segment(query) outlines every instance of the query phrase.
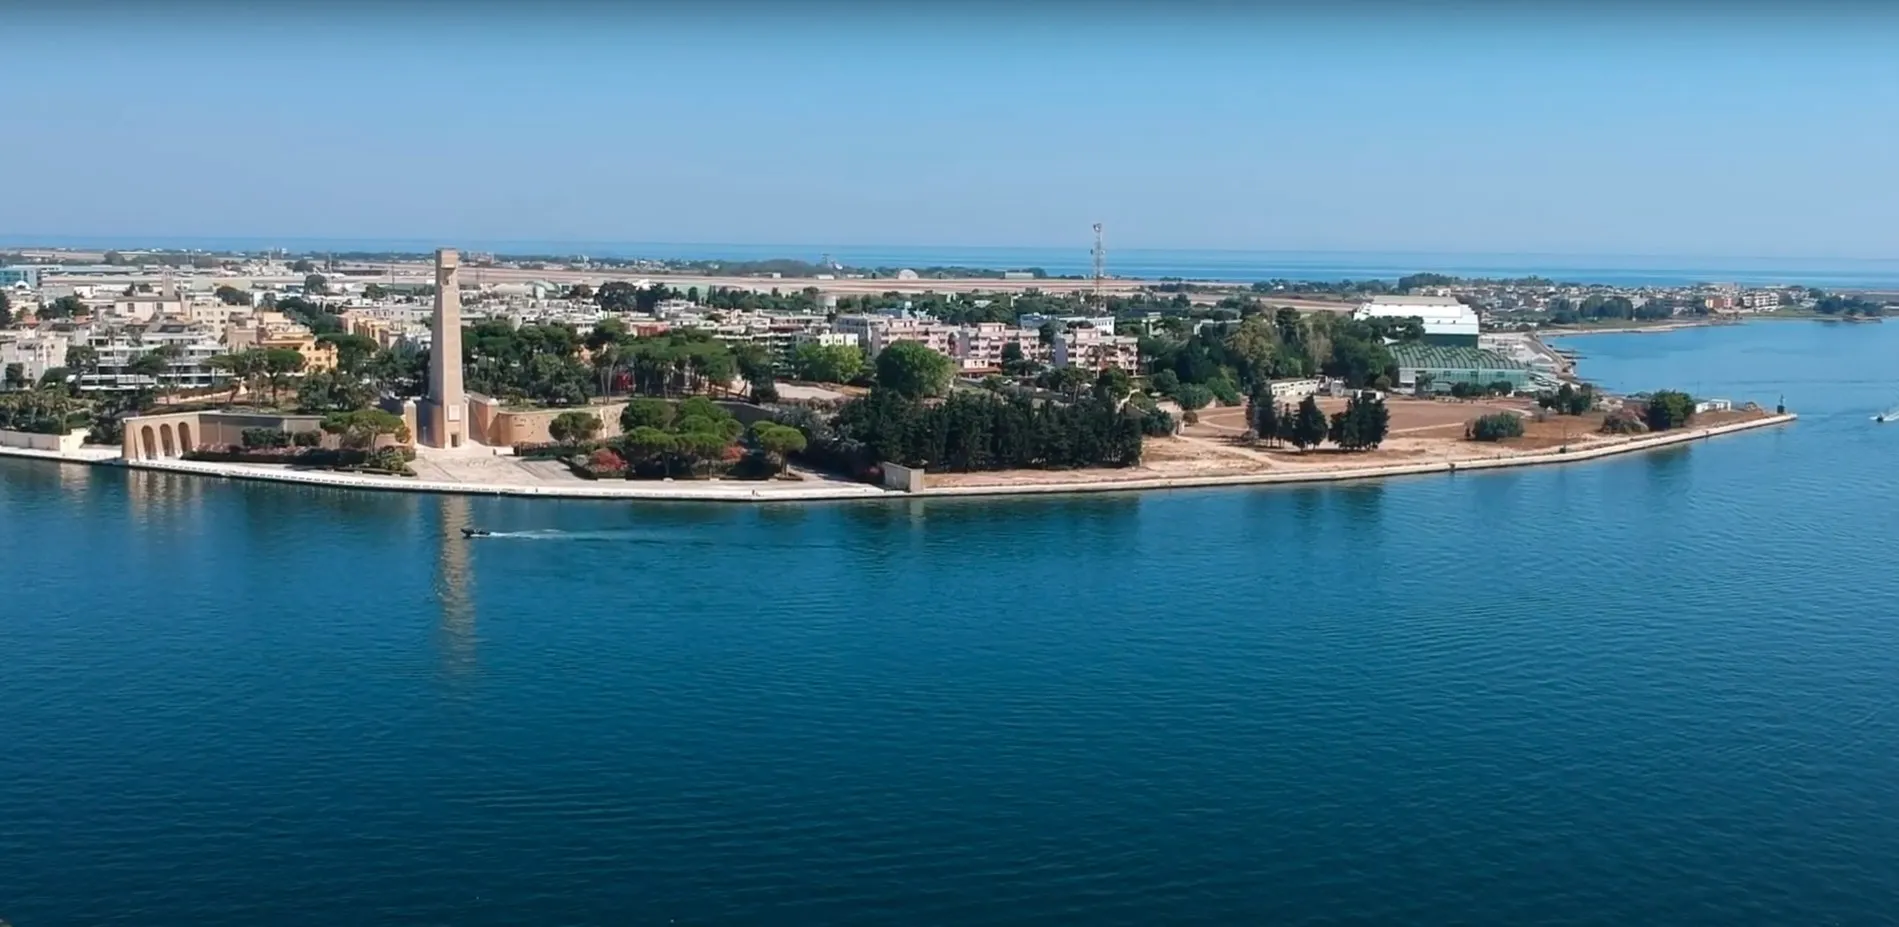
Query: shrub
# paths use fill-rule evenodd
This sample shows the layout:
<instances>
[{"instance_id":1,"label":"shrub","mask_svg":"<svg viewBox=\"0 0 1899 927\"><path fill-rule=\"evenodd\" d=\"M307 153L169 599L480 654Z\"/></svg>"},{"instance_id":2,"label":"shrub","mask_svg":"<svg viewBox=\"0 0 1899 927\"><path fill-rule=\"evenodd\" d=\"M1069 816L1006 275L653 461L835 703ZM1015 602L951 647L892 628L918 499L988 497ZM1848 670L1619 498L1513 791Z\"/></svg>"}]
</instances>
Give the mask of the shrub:
<instances>
[{"instance_id":1,"label":"shrub","mask_svg":"<svg viewBox=\"0 0 1899 927\"><path fill-rule=\"evenodd\" d=\"M588 455L577 469L584 476L596 479L609 478L622 478L627 475L628 467L626 460L617 452L609 448L598 448Z\"/></svg>"},{"instance_id":2,"label":"shrub","mask_svg":"<svg viewBox=\"0 0 1899 927\"><path fill-rule=\"evenodd\" d=\"M278 428L254 427L241 430L242 447L249 449L264 448L279 448L291 446L292 435Z\"/></svg>"},{"instance_id":3,"label":"shrub","mask_svg":"<svg viewBox=\"0 0 1899 927\"><path fill-rule=\"evenodd\" d=\"M1471 440L1494 442L1508 438L1522 437L1523 429L1522 417L1512 413L1497 413L1482 416L1468 423L1466 430L1466 437Z\"/></svg>"},{"instance_id":4,"label":"shrub","mask_svg":"<svg viewBox=\"0 0 1899 927\"><path fill-rule=\"evenodd\" d=\"M1642 418L1629 408L1621 408L1610 413L1605 418L1600 430L1604 434L1627 435L1644 433L1649 430Z\"/></svg>"},{"instance_id":5,"label":"shrub","mask_svg":"<svg viewBox=\"0 0 1899 927\"><path fill-rule=\"evenodd\" d=\"M1185 424L1190 425L1198 424L1199 418L1197 411L1193 410L1188 410L1183 413L1182 420Z\"/></svg>"},{"instance_id":6,"label":"shrub","mask_svg":"<svg viewBox=\"0 0 1899 927\"><path fill-rule=\"evenodd\" d=\"M1141 420L1141 430L1144 435L1152 437L1166 437L1174 434L1176 424L1173 416L1164 410L1153 408L1143 414Z\"/></svg>"},{"instance_id":7,"label":"shrub","mask_svg":"<svg viewBox=\"0 0 1899 927\"><path fill-rule=\"evenodd\" d=\"M772 382L766 381L754 385L751 392L751 398L755 403L766 404L778 403L779 399L778 391Z\"/></svg>"},{"instance_id":8,"label":"shrub","mask_svg":"<svg viewBox=\"0 0 1899 927\"><path fill-rule=\"evenodd\" d=\"M321 446L322 432L315 430L296 431L291 437L293 446L301 448L313 448Z\"/></svg>"}]
</instances>

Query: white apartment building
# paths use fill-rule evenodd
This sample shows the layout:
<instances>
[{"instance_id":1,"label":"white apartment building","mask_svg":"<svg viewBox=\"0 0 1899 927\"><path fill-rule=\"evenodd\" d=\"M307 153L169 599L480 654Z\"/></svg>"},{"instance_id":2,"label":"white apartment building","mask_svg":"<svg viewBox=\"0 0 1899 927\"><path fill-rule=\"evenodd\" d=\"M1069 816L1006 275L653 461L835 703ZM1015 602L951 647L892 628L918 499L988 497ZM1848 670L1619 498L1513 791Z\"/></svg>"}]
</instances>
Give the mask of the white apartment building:
<instances>
[{"instance_id":1,"label":"white apartment building","mask_svg":"<svg viewBox=\"0 0 1899 927\"><path fill-rule=\"evenodd\" d=\"M206 327L179 322L163 322L153 325L94 329L84 341L97 352L97 370L79 376L80 390L128 390L161 386L173 389L187 389L214 386L223 379L223 374L208 365L209 359L225 352L216 335ZM166 373L155 379L132 373L127 369L137 358L167 346L174 347L177 352Z\"/></svg>"},{"instance_id":2,"label":"white apartment building","mask_svg":"<svg viewBox=\"0 0 1899 927\"><path fill-rule=\"evenodd\" d=\"M1118 368L1132 375L1139 371L1138 339L1131 336L1118 336L1098 328L1087 327L1071 329L1058 335L1053 345L1052 358L1054 367L1076 366L1095 371Z\"/></svg>"},{"instance_id":3,"label":"white apartment building","mask_svg":"<svg viewBox=\"0 0 1899 927\"><path fill-rule=\"evenodd\" d=\"M1780 292L1772 290L1754 290L1741 293L1738 299L1739 306L1743 309L1757 312L1775 310L1780 304Z\"/></svg>"}]
</instances>

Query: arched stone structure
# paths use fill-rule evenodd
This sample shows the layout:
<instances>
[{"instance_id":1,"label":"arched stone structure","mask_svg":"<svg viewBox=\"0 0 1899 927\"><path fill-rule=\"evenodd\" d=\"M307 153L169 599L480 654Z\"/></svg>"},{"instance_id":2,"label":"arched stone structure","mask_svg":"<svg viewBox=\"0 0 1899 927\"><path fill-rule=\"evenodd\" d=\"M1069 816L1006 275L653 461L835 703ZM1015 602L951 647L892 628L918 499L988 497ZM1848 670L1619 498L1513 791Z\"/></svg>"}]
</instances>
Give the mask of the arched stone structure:
<instances>
[{"instance_id":1,"label":"arched stone structure","mask_svg":"<svg viewBox=\"0 0 1899 927\"><path fill-rule=\"evenodd\" d=\"M153 428L149 425L145 425L140 428L142 459L154 459L158 456L156 440Z\"/></svg>"},{"instance_id":2,"label":"arched stone structure","mask_svg":"<svg viewBox=\"0 0 1899 927\"><path fill-rule=\"evenodd\" d=\"M190 423L181 420L177 425L177 431L179 443L179 452L181 456L196 449L192 439L192 433Z\"/></svg>"},{"instance_id":3,"label":"arched stone structure","mask_svg":"<svg viewBox=\"0 0 1899 927\"><path fill-rule=\"evenodd\" d=\"M176 456L176 446L171 423L164 423L159 426L159 435L164 457L168 458Z\"/></svg>"}]
</instances>

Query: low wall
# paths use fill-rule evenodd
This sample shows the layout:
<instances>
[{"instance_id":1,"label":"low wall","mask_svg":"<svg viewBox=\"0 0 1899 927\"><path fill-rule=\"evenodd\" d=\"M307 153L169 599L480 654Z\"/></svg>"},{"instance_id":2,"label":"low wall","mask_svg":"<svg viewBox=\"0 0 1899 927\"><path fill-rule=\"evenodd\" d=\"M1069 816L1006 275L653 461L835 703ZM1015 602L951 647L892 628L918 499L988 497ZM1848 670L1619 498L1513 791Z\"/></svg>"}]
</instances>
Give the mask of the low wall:
<instances>
[{"instance_id":1,"label":"low wall","mask_svg":"<svg viewBox=\"0 0 1899 927\"><path fill-rule=\"evenodd\" d=\"M909 468L883 461L880 465L883 476L883 485L889 488L907 492L920 492L926 488L926 471L920 468Z\"/></svg>"},{"instance_id":2,"label":"low wall","mask_svg":"<svg viewBox=\"0 0 1899 927\"><path fill-rule=\"evenodd\" d=\"M472 421L479 426L478 439L491 446L508 447L523 444L540 444L555 441L548 429L551 422L561 414L572 411L588 411L597 415L603 423L598 439L614 438L622 434L620 416L628 403L621 401L599 405L527 410L506 410L498 406L477 412ZM717 400L715 405L731 414L742 424L747 426L772 416L771 410L743 402Z\"/></svg>"},{"instance_id":3,"label":"low wall","mask_svg":"<svg viewBox=\"0 0 1899 927\"><path fill-rule=\"evenodd\" d=\"M0 430L0 447L8 447L67 453L77 451L83 443L85 432L77 431L62 435Z\"/></svg>"},{"instance_id":4,"label":"low wall","mask_svg":"<svg viewBox=\"0 0 1899 927\"><path fill-rule=\"evenodd\" d=\"M560 415L572 411L591 412L602 420L602 429L598 436L603 439L621 435L620 417L626 403L620 402L603 405L512 411L501 409L495 411L483 430L482 441L490 446L507 447L522 444L537 444L553 442L548 426Z\"/></svg>"}]
</instances>

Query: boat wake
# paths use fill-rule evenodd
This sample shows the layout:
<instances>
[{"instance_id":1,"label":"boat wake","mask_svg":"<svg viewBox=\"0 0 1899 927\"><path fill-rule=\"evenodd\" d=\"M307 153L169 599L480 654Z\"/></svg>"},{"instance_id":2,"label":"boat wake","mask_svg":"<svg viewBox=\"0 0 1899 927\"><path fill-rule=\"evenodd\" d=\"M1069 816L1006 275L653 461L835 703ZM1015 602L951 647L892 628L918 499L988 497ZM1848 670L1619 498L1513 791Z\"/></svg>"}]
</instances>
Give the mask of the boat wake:
<instances>
[{"instance_id":1,"label":"boat wake","mask_svg":"<svg viewBox=\"0 0 1899 927\"><path fill-rule=\"evenodd\" d=\"M498 539L566 541L608 541L662 543L676 543L679 539L640 529L608 529L585 531L574 531L559 529L531 529L516 531L495 531L476 536L482 540Z\"/></svg>"}]
</instances>

